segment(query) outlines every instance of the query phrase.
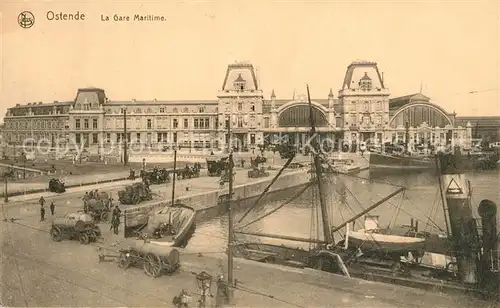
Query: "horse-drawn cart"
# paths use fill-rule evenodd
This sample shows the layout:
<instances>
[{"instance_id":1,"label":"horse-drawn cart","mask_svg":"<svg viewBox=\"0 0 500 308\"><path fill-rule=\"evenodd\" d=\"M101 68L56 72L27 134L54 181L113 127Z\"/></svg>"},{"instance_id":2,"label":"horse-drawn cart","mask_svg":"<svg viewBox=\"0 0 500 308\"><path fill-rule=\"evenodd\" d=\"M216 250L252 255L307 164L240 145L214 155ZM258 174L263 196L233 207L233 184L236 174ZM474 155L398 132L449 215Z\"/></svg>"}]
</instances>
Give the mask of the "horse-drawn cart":
<instances>
[{"instance_id":1,"label":"horse-drawn cart","mask_svg":"<svg viewBox=\"0 0 500 308\"><path fill-rule=\"evenodd\" d=\"M110 209L111 211L111 204L112 200L110 196L105 192L100 192L95 195L89 198L88 199L84 198L84 211L86 210L92 216L95 221L100 221L104 222L108 220Z\"/></svg>"},{"instance_id":2,"label":"horse-drawn cart","mask_svg":"<svg viewBox=\"0 0 500 308\"><path fill-rule=\"evenodd\" d=\"M60 179L53 178L49 180L49 191L52 192L58 193L62 193L66 191L65 187L65 183L60 180Z\"/></svg>"},{"instance_id":3,"label":"horse-drawn cart","mask_svg":"<svg viewBox=\"0 0 500 308\"><path fill-rule=\"evenodd\" d=\"M126 269L132 266L142 265L145 274L151 277L155 278L165 274L169 275L175 272L180 268L179 251L170 247L157 245L146 242L138 241L135 246L133 246L128 249L121 249L118 263L119 267Z\"/></svg>"},{"instance_id":4,"label":"horse-drawn cart","mask_svg":"<svg viewBox=\"0 0 500 308\"><path fill-rule=\"evenodd\" d=\"M50 233L53 240L54 241L58 242L64 239L78 239L82 245L97 241L97 239L101 237L101 232L98 226L94 222L91 216L87 214L77 213L70 213L63 217L59 217L54 219Z\"/></svg>"},{"instance_id":5,"label":"horse-drawn cart","mask_svg":"<svg viewBox=\"0 0 500 308\"><path fill-rule=\"evenodd\" d=\"M229 162L228 157L223 157L219 159L216 156L206 157L208 173L209 176L221 176L223 172L229 168Z\"/></svg>"}]
</instances>

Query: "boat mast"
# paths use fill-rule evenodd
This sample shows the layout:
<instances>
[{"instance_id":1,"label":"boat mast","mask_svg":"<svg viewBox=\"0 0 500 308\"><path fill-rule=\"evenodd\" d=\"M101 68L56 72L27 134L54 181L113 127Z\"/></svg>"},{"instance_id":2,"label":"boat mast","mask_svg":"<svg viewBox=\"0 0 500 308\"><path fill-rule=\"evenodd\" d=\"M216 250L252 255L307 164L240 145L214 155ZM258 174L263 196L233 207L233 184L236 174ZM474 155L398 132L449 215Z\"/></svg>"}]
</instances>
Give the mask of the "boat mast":
<instances>
[{"instance_id":1,"label":"boat mast","mask_svg":"<svg viewBox=\"0 0 500 308\"><path fill-rule=\"evenodd\" d=\"M316 175L317 180L321 211L322 220L324 237L325 242L333 244L333 237L330 231L330 226L329 222L324 189L323 184L321 180L322 172L321 173L322 167L320 157L320 148L316 140L316 131L313 113L313 109L312 104L310 97L310 93L308 85L306 84L309 107L309 114L311 129L310 137L311 139L311 144L313 147L313 155L314 167Z\"/></svg>"},{"instance_id":2,"label":"boat mast","mask_svg":"<svg viewBox=\"0 0 500 308\"><path fill-rule=\"evenodd\" d=\"M228 174L229 178L228 205L228 252L228 284L231 288L233 285L233 248L234 230L232 212L233 183L233 152L232 148L231 127L231 117L232 111L229 115L229 118L227 130L229 142ZM232 294L230 290L229 295L229 300L231 300ZM237 101L239 101L239 89L238 92Z\"/></svg>"},{"instance_id":3,"label":"boat mast","mask_svg":"<svg viewBox=\"0 0 500 308\"><path fill-rule=\"evenodd\" d=\"M405 151L403 152L408 153L410 152L408 147L409 143L410 134L409 133L409 122L407 122L409 121L405 122Z\"/></svg>"}]
</instances>

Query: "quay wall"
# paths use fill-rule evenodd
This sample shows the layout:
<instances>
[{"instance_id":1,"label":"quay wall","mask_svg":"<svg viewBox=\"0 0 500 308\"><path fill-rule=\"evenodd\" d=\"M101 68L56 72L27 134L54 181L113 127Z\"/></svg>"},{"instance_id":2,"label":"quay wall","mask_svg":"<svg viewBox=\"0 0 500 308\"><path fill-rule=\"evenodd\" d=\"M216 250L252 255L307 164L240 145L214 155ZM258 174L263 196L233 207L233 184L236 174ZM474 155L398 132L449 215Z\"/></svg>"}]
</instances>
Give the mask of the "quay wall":
<instances>
[{"instance_id":1,"label":"quay wall","mask_svg":"<svg viewBox=\"0 0 500 308\"><path fill-rule=\"evenodd\" d=\"M223 189L214 190L196 194L182 196L178 197L175 201L194 208L197 212L198 218L212 211L227 211L225 200L226 202L229 196L227 184ZM299 186L302 186L309 182L309 176L305 170L297 170L299 171L288 172L281 175L271 187L268 194L263 198L262 202L271 201L269 198L276 198L276 194L280 194L284 197L290 193L283 193L295 189ZM129 208L124 210L124 228L133 228L147 225L149 213L153 211L172 204L171 200L163 200L161 201L151 202ZM272 177L262 178L254 181L233 187L233 200L240 200L239 206L243 207L261 194L267 186L272 181Z\"/></svg>"}]
</instances>

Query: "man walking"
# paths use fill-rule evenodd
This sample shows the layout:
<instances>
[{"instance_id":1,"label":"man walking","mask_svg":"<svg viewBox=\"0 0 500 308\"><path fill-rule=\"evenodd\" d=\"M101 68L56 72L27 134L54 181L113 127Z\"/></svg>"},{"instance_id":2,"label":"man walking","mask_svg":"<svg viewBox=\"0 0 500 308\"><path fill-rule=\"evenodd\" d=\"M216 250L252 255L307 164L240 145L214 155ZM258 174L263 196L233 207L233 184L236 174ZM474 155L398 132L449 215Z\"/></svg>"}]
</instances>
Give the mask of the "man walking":
<instances>
[{"instance_id":1,"label":"man walking","mask_svg":"<svg viewBox=\"0 0 500 308\"><path fill-rule=\"evenodd\" d=\"M42 207L43 207L45 203L45 200L42 195L40 199L39 198L39 203L41 206Z\"/></svg>"},{"instance_id":2,"label":"man walking","mask_svg":"<svg viewBox=\"0 0 500 308\"><path fill-rule=\"evenodd\" d=\"M55 211L55 207L54 202L51 202L50 207L51 215L54 215Z\"/></svg>"},{"instance_id":3,"label":"man walking","mask_svg":"<svg viewBox=\"0 0 500 308\"><path fill-rule=\"evenodd\" d=\"M45 213L45 209L43 205L42 205L40 209L40 213L41 219L40 221L44 221Z\"/></svg>"},{"instance_id":4,"label":"man walking","mask_svg":"<svg viewBox=\"0 0 500 308\"><path fill-rule=\"evenodd\" d=\"M110 229L113 229L113 233L116 235L118 235L118 229L120 222L120 217L121 211L118 206L119 205L116 205L112 212L112 216L111 225Z\"/></svg>"}]
</instances>

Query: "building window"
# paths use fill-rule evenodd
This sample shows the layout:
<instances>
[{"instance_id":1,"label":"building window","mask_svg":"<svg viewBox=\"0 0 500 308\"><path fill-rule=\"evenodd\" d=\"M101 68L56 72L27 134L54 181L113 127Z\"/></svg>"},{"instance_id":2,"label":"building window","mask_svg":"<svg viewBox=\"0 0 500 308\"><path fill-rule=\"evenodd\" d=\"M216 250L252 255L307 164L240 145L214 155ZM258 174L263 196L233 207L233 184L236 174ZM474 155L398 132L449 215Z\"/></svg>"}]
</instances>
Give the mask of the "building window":
<instances>
[{"instance_id":1,"label":"building window","mask_svg":"<svg viewBox=\"0 0 500 308\"><path fill-rule=\"evenodd\" d=\"M204 113L205 111L205 106L200 106L199 109L199 113Z\"/></svg>"},{"instance_id":2,"label":"building window","mask_svg":"<svg viewBox=\"0 0 500 308\"><path fill-rule=\"evenodd\" d=\"M138 142L138 144L141 140L141 134L140 133L136 133L136 142Z\"/></svg>"},{"instance_id":3,"label":"building window","mask_svg":"<svg viewBox=\"0 0 500 308\"><path fill-rule=\"evenodd\" d=\"M75 129L79 129L81 128L80 126L81 122L80 124L80 119L76 119L75 122ZM38 124L38 123L39 122L35 123Z\"/></svg>"},{"instance_id":4,"label":"building window","mask_svg":"<svg viewBox=\"0 0 500 308\"><path fill-rule=\"evenodd\" d=\"M97 129L98 127L98 120L97 119L93 119L93 129Z\"/></svg>"},{"instance_id":5,"label":"building window","mask_svg":"<svg viewBox=\"0 0 500 308\"><path fill-rule=\"evenodd\" d=\"M188 119L184 119L184 129L187 129L188 127Z\"/></svg>"},{"instance_id":6,"label":"building window","mask_svg":"<svg viewBox=\"0 0 500 308\"><path fill-rule=\"evenodd\" d=\"M82 134L79 133L75 134L75 142L78 144L82 143L81 142L81 135Z\"/></svg>"},{"instance_id":7,"label":"building window","mask_svg":"<svg viewBox=\"0 0 500 308\"><path fill-rule=\"evenodd\" d=\"M122 134L118 133L116 135L116 142L119 143L121 142L121 135Z\"/></svg>"},{"instance_id":8,"label":"building window","mask_svg":"<svg viewBox=\"0 0 500 308\"><path fill-rule=\"evenodd\" d=\"M158 143L162 142L162 134L161 133L157 133L157 141Z\"/></svg>"},{"instance_id":9,"label":"building window","mask_svg":"<svg viewBox=\"0 0 500 308\"><path fill-rule=\"evenodd\" d=\"M250 109L251 112L255 112L255 105L256 104L252 103Z\"/></svg>"},{"instance_id":10,"label":"building window","mask_svg":"<svg viewBox=\"0 0 500 308\"><path fill-rule=\"evenodd\" d=\"M106 143L110 143L111 139L111 134L110 133L106 133Z\"/></svg>"},{"instance_id":11,"label":"building window","mask_svg":"<svg viewBox=\"0 0 500 308\"><path fill-rule=\"evenodd\" d=\"M93 133L92 136L92 143L94 144L98 143L98 135L97 133Z\"/></svg>"},{"instance_id":12,"label":"building window","mask_svg":"<svg viewBox=\"0 0 500 308\"><path fill-rule=\"evenodd\" d=\"M84 129L88 129L89 127L89 120L88 119L84 119Z\"/></svg>"},{"instance_id":13,"label":"building window","mask_svg":"<svg viewBox=\"0 0 500 308\"><path fill-rule=\"evenodd\" d=\"M178 128L178 119L173 119L173 128L176 129Z\"/></svg>"},{"instance_id":14,"label":"building window","mask_svg":"<svg viewBox=\"0 0 500 308\"><path fill-rule=\"evenodd\" d=\"M165 108L162 107L158 110L160 110L160 113L165 113Z\"/></svg>"},{"instance_id":15,"label":"building window","mask_svg":"<svg viewBox=\"0 0 500 308\"><path fill-rule=\"evenodd\" d=\"M243 118L242 117L238 117L237 121L238 120L237 124L238 126L239 127L243 127Z\"/></svg>"},{"instance_id":16,"label":"building window","mask_svg":"<svg viewBox=\"0 0 500 308\"><path fill-rule=\"evenodd\" d=\"M147 119L147 129L151 129L152 127L152 120L151 119Z\"/></svg>"},{"instance_id":17,"label":"building window","mask_svg":"<svg viewBox=\"0 0 500 308\"><path fill-rule=\"evenodd\" d=\"M239 102L238 105L238 111L242 111L243 109L243 103Z\"/></svg>"},{"instance_id":18,"label":"building window","mask_svg":"<svg viewBox=\"0 0 500 308\"><path fill-rule=\"evenodd\" d=\"M255 144L256 138L255 139L255 134L251 134L250 137L250 142L252 145Z\"/></svg>"},{"instance_id":19,"label":"building window","mask_svg":"<svg viewBox=\"0 0 500 308\"><path fill-rule=\"evenodd\" d=\"M197 129L208 129L210 125L210 118L195 118L194 121L194 128Z\"/></svg>"}]
</instances>

